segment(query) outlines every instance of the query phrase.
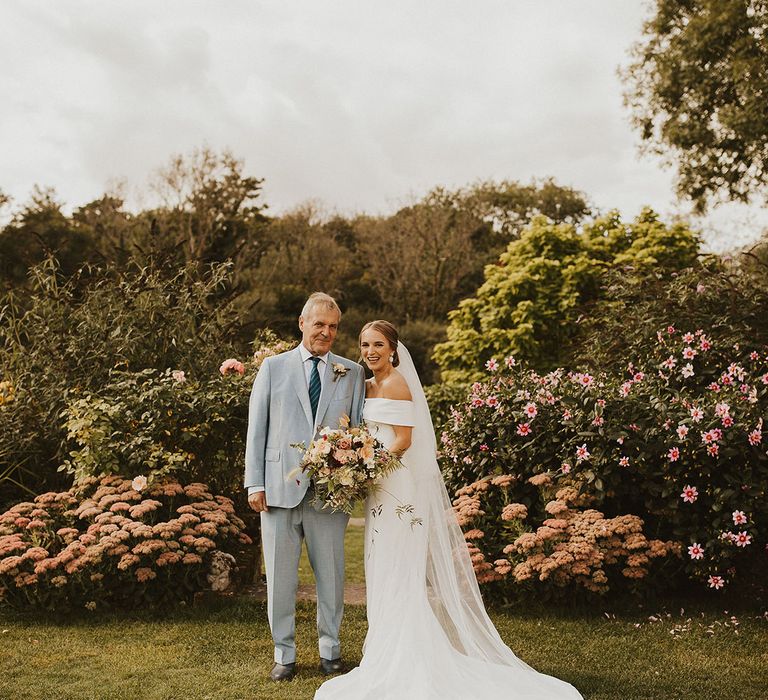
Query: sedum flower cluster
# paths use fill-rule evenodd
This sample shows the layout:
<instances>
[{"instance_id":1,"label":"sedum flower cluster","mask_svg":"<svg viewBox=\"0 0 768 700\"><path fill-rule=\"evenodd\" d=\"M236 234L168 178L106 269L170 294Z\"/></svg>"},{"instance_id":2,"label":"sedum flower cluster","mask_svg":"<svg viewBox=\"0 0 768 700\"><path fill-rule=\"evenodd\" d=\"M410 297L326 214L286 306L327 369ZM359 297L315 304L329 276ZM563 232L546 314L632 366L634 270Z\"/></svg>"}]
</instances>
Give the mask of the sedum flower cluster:
<instances>
[{"instance_id":1,"label":"sedum flower cluster","mask_svg":"<svg viewBox=\"0 0 768 700\"><path fill-rule=\"evenodd\" d=\"M211 494L205 484L193 483L185 486L174 480L164 480L151 483L139 476L132 480L114 476L88 478L68 491L45 493L28 502L19 503L0 515L0 602L20 607L40 607L48 609L92 608L119 605L157 604L188 599L204 586L212 553L250 543L242 522L235 514L233 502L228 498Z\"/></svg>"},{"instance_id":2,"label":"sedum flower cluster","mask_svg":"<svg viewBox=\"0 0 768 700\"><path fill-rule=\"evenodd\" d=\"M454 505L459 521L465 529L465 536L479 584L508 580L520 584L528 582L564 588L573 584L595 593L606 593L609 589L609 574L620 575L627 579L642 579L649 574L652 560L681 554L680 542L647 539L643 531L643 521L635 515L626 514L610 518L588 506L593 499L572 486L556 487L549 475L539 474L527 480L538 489L546 516L540 524L530 523L529 510L525 504L509 501L509 490L515 479L508 475L484 478L459 490Z\"/></svg>"}]
</instances>

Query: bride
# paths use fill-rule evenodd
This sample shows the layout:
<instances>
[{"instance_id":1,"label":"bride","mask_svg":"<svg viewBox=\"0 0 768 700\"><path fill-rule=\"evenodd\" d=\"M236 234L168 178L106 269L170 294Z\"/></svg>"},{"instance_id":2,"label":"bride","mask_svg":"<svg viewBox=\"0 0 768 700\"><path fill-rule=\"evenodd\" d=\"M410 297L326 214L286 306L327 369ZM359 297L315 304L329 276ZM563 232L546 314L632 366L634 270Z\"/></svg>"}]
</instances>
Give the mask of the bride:
<instances>
[{"instance_id":1,"label":"bride","mask_svg":"<svg viewBox=\"0 0 768 700\"><path fill-rule=\"evenodd\" d=\"M361 355L374 376L367 383L363 416L369 428L389 450L401 456L404 467L388 476L366 502L365 557L368 629L360 665L347 674L327 680L317 691L314 700L463 700L498 697L532 700L574 700L582 697L570 684L539 673L516 657L503 642L485 611L462 532L458 525L436 461L436 445L430 413L415 367L394 326L385 320L365 324L360 335Z\"/></svg>"}]
</instances>

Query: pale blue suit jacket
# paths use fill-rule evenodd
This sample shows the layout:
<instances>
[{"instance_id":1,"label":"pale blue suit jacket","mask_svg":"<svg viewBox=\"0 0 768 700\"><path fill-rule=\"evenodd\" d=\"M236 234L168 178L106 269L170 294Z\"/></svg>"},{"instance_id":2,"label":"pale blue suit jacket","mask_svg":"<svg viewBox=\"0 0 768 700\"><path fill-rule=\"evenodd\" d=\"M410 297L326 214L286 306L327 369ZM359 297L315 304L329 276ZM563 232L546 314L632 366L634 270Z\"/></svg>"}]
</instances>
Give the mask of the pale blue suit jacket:
<instances>
[{"instance_id":1,"label":"pale blue suit jacket","mask_svg":"<svg viewBox=\"0 0 768 700\"><path fill-rule=\"evenodd\" d=\"M315 420L313 422L305 372L299 347L288 352L266 358L261 366L254 382L250 398L245 461L244 487L263 487L266 492L267 505L277 507L292 508L301 503L309 486L309 480L305 475L295 472L303 453L290 445L301 442L307 447L321 426L337 428L343 415L349 416L352 426L361 424L365 394L365 378L362 366L345 358L329 353ZM344 376L334 376L333 364L339 364L349 369Z\"/></svg>"}]
</instances>

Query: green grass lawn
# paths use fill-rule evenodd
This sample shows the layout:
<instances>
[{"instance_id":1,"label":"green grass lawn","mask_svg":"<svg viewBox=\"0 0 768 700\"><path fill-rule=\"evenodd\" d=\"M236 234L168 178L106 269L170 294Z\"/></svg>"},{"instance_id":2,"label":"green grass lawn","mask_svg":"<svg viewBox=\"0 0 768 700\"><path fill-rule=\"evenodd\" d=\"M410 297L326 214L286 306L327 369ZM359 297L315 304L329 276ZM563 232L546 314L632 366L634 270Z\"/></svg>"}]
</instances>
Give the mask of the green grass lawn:
<instances>
[{"instance_id":1,"label":"green grass lawn","mask_svg":"<svg viewBox=\"0 0 768 700\"><path fill-rule=\"evenodd\" d=\"M287 684L274 684L266 678L272 663L272 647L264 603L244 598L228 598L159 615L142 610L88 616L57 622L45 616L0 612L0 696L1 700L130 699L310 699L323 679L317 668L314 604L300 603L297 616L298 678ZM739 613L737 622L722 611L672 613L650 620L648 612L613 613L603 607L587 612L532 609L493 612L492 616L503 638L520 657L540 671L556 675L574 684L588 700L766 700L768 694L768 614ZM348 605L341 633L345 659L357 663L366 630L365 609ZM362 581L362 528L350 528L347 534L347 565L349 581ZM302 581L310 582L312 573L304 559Z\"/></svg>"},{"instance_id":2,"label":"green grass lawn","mask_svg":"<svg viewBox=\"0 0 768 700\"><path fill-rule=\"evenodd\" d=\"M158 618L141 611L56 623L42 618L4 613L0 616L0 697L14 700L86 698L153 699L189 698L202 699L268 698L309 699L323 679L316 668L314 605L302 604L298 607L297 626L299 676L288 684L275 684L265 679L271 666L272 651L264 604L242 599L232 599L176 611ZM610 619L606 616L523 612L492 615L503 637L519 656L539 670L556 675L574 684L588 700L724 700L764 700L768 695L768 621L753 614L739 616L738 634L727 616L717 612L694 617L690 624L678 614L651 623L645 616L623 616ZM346 659L357 662L366 627L364 608L349 606L342 631ZM678 627L690 629L673 634ZM706 630L713 624L714 635Z\"/></svg>"}]
</instances>

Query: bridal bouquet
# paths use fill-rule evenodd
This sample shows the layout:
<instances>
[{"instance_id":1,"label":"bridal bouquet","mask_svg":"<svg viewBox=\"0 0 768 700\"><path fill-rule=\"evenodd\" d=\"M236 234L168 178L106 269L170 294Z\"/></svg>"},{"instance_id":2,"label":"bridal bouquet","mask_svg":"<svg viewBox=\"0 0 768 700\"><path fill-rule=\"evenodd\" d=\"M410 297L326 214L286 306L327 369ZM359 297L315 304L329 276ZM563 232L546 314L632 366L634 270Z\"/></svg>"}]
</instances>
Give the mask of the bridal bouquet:
<instances>
[{"instance_id":1,"label":"bridal bouquet","mask_svg":"<svg viewBox=\"0 0 768 700\"><path fill-rule=\"evenodd\" d=\"M402 466L400 461L363 427L350 428L343 422L339 429L323 428L307 448L302 442L292 446L305 452L297 470L308 475L314 484L314 503L350 514L355 501L364 499L382 478Z\"/></svg>"}]
</instances>

